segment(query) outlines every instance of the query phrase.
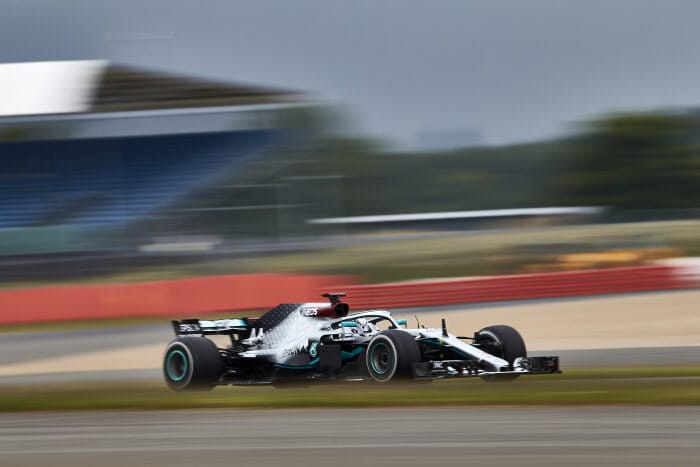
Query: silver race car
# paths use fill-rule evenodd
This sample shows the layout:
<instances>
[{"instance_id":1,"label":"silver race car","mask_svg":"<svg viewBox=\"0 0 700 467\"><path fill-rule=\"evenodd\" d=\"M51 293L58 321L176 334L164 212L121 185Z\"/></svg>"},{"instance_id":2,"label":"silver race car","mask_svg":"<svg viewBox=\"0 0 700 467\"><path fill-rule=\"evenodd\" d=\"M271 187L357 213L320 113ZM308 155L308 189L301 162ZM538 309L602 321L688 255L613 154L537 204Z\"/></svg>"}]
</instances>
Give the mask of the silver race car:
<instances>
[{"instance_id":1,"label":"silver race car","mask_svg":"<svg viewBox=\"0 0 700 467\"><path fill-rule=\"evenodd\" d=\"M510 326L498 325L483 328L469 337L453 335L447 331L444 318L441 328L407 328L405 320L394 319L387 310L370 310L350 314L348 304L342 301L343 293L323 294L331 303L281 304L257 318L237 318L208 321L193 319L172 322L176 338L166 346L163 363L163 373L167 385L174 390L197 389L210 389L217 385L277 384L291 381L325 379L365 380L383 383L403 379L439 379L457 377L480 377L487 380L505 380L528 374L544 374L559 373L558 356L528 357L525 344L520 334ZM224 335L231 339L224 348L218 348L209 335Z\"/></svg>"}]
</instances>

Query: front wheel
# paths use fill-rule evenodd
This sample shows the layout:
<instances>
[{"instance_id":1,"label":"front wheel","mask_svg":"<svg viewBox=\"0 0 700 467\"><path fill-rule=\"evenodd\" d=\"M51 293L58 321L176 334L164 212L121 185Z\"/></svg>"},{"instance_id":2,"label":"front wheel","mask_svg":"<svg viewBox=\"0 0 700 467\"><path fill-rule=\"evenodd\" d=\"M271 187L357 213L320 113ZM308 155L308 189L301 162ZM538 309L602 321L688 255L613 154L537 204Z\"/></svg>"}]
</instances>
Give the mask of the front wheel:
<instances>
[{"instance_id":1,"label":"front wheel","mask_svg":"<svg viewBox=\"0 0 700 467\"><path fill-rule=\"evenodd\" d=\"M375 336L370 342L365 353L365 360L367 371L373 380L383 383L399 379L409 379L413 377L414 365L420 361L420 350L414 336L402 330L387 330Z\"/></svg>"},{"instance_id":2,"label":"front wheel","mask_svg":"<svg viewBox=\"0 0 700 467\"><path fill-rule=\"evenodd\" d=\"M477 337L476 342L483 351L508 361L511 371L516 358L528 356L524 340L517 330L507 325L495 325L484 328L477 332ZM500 375L496 374L492 375L481 376L483 380L492 382L509 381L518 377L520 375L508 374Z\"/></svg>"}]
</instances>

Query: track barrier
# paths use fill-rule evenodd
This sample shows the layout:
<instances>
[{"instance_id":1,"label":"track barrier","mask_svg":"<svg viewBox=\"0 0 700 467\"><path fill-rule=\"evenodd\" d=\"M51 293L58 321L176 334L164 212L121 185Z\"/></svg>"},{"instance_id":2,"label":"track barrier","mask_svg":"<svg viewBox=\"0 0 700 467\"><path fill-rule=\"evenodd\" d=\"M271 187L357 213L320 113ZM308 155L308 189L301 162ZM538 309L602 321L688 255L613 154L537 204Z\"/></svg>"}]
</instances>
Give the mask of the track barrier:
<instances>
[{"instance_id":1,"label":"track barrier","mask_svg":"<svg viewBox=\"0 0 700 467\"><path fill-rule=\"evenodd\" d=\"M143 317L178 317L232 311L258 310L268 308L282 302L305 302L318 300L318 290L327 290L336 284L350 282L350 278L342 276L277 274L251 274L247 275L229 275L134 283L42 287L0 291L0 323L4 324L49 321Z\"/></svg>"},{"instance_id":2,"label":"track barrier","mask_svg":"<svg viewBox=\"0 0 700 467\"><path fill-rule=\"evenodd\" d=\"M644 266L622 268L485 277L418 281L390 284L348 286L345 290L354 309L382 307L387 308L443 305L466 303L516 300L606 294L690 288L700 285L677 272L675 268L666 266Z\"/></svg>"},{"instance_id":3,"label":"track barrier","mask_svg":"<svg viewBox=\"0 0 700 467\"><path fill-rule=\"evenodd\" d=\"M5 324L50 321L145 317L178 317L253 310L257 313L281 303L299 303L320 300L320 293L331 291L346 291L352 309L408 307L590 295L692 288L700 286L700 278L687 274L687 269L666 265L646 266L578 271L468 278L441 279L369 285L357 285L350 276L275 274L226 275L174 280L119 284L60 286L30 288L0 291L0 323Z\"/></svg>"}]
</instances>

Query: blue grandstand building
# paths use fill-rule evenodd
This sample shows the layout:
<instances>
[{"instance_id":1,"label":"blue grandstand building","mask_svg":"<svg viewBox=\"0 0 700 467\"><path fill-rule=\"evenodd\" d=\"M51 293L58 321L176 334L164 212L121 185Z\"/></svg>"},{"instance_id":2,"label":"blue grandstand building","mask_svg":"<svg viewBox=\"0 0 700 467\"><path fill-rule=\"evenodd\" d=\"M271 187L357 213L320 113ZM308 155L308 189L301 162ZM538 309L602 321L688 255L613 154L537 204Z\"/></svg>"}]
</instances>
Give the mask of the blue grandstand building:
<instances>
[{"instance_id":1,"label":"blue grandstand building","mask_svg":"<svg viewBox=\"0 0 700 467\"><path fill-rule=\"evenodd\" d=\"M265 158L278 157L305 138L303 134L287 124L289 113L308 106L302 94L274 89L218 83L122 67L99 61L0 64L0 201L0 258L126 251L143 251L148 245L173 243L172 238L207 239L212 243L226 238L227 231L221 227L221 200L207 198L214 188L224 186ZM199 217L195 225L188 225L188 212L212 212L215 226L209 229ZM225 193L227 212L235 212L230 193ZM237 221L230 216L228 223L234 225Z\"/></svg>"}]
</instances>

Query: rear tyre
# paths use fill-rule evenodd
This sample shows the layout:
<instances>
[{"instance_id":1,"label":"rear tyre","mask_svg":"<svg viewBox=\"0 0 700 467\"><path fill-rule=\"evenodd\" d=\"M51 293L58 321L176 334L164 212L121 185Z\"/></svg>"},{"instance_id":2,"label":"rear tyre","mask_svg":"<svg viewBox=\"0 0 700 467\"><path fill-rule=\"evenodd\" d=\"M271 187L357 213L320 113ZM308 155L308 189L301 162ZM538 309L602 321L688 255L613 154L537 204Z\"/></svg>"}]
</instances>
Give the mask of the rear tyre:
<instances>
[{"instance_id":1,"label":"rear tyre","mask_svg":"<svg viewBox=\"0 0 700 467\"><path fill-rule=\"evenodd\" d=\"M516 329L506 325L495 325L484 328L477 332L477 342L482 350L490 354L508 361L510 369L513 370L513 363L516 358L527 356L525 343L522 337ZM507 374L505 375L494 375L482 376L483 380L492 382L511 381L520 375Z\"/></svg>"},{"instance_id":2,"label":"rear tyre","mask_svg":"<svg viewBox=\"0 0 700 467\"><path fill-rule=\"evenodd\" d=\"M166 348L163 363L163 372L166 384L173 390L210 390L215 386L223 370L224 364L223 359L217 347L211 340L201 337L180 337L170 342Z\"/></svg>"},{"instance_id":3,"label":"rear tyre","mask_svg":"<svg viewBox=\"0 0 700 467\"><path fill-rule=\"evenodd\" d=\"M401 330L387 330L375 336L370 342L365 353L365 363L368 374L375 381L383 383L404 379L409 379L413 378L414 365L420 361L420 349L414 337L410 334Z\"/></svg>"}]
</instances>

